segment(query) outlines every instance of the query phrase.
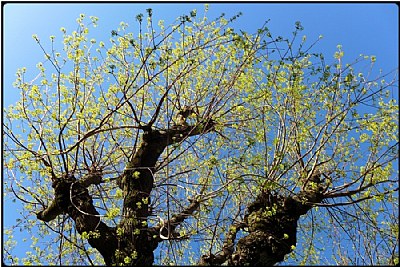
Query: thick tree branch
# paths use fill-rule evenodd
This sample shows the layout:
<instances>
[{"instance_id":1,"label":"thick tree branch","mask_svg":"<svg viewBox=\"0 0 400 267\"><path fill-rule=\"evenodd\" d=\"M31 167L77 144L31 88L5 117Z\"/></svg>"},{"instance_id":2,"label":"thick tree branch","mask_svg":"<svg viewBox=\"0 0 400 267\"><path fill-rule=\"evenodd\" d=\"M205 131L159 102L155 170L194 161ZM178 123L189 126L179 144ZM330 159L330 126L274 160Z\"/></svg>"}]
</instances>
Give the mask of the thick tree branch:
<instances>
[{"instance_id":1,"label":"thick tree branch","mask_svg":"<svg viewBox=\"0 0 400 267\"><path fill-rule=\"evenodd\" d=\"M171 219L165 222L160 218L162 221L158 226L152 227L151 232L158 236L156 240L157 242L161 242L164 240L179 238L182 238L175 233L175 229L187 218L193 215L193 214L199 207L202 201L198 199L204 192L206 188L206 185L203 185L200 191L200 193L197 197L193 199L189 199L190 204L179 213L172 216Z\"/></svg>"},{"instance_id":2,"label":"thick tree branch","mask_svg":"<svg viewBox=\"0 0 400 267\"><path fill-rule=\"evenodd\" d=\"M124 194L123 214L122 219L118 227L122 229L122 234L119 238L119 243L120 247L116 262L123 262L124 259L131 256L133 251L138 254L136 258L132 259L131 264L146 265L151 265L154 260L153 250L157 247L161 235L155 233L155 229L149 229L147 226L147 219L149 215L150 194L154 186L154 178L155 166L160 156L168 145L180 142L191 136L207 133L215 128L212 120L208 120L194 125L176 125L169 129L163 130L156 130L147 125L143 127L144 132L142 138L142 142L129 161L122 176L117 181L118 186L123 190ZM177 215L168 222L169 227L175 228L177 224L185 219L187 214L191 214L198 208L199 202L193 201L186 211Z\"/></svg>"},{"instance_id":3,"label":"thick tree branch","mask_svg":"<svg viewBox=\"0 0 400 267\"><path fill-rule=\"evenodd\" d=\"M63 213L63 210L58 206L58 202L57 199L53 199L55 200L51 201L50 205L43 210L41 211L37 214L37 218L43 221L48 222L54 219L59 215ZM96 173L89 174L76 182L85 188L86 188L93 184L100 184L102 180L102 176L100 171Z\"/></svg>"},{"instance_id":4,"label":"thick tree branch","mask_svg":"<svg viewBox=\"0 0 400 267\"><path fill-rule=\"evenodd\" d=\"M50 205L43 210L38 213L37 216L38 219L43 221L48 222L56 218L57 216L62 214L63 212L59 207L56 200L52 200L54 201L51 201Z\"/></svg>"},{"instance_id":5,"label":"thick tree branch","mask_svg":"<svg viewBox=\"0 0 400 267\"><path fill-rule=\"evenodd\" d=\"M228 231L223 244L222 247L222 251L215 255L212 254L208 255L203 255L200 259L199 263L197 263L201 266L210 265L221 265L229 260L234 252L235 246L235 242L237 233L247 225L241 222L239 222L231 225Z\"/></svg>"},{"instance_id":6,"label":"thick tree branch","mask_svg":"<svg viewBox=\"0 0 400 267\"><path fill-rule=\"evenodd\" d=\"M310 183L304 189L294 196L281 196L268 191L262 192L247 208L244 224L239 224L235 227L230 229L223 247L226 250L216 255L203 255L199 263L202 265L221 265L222 263L230 265L271 266L283 260L285 255L290 253L296 244L297 222L301 215L305 214L313 207L314 203L320 203L323 198L323 187L320 178L320 174L311 176ZM234 252L232 245L235 239L238 229L247 227L248 235L239 239Z\"/></svg>"},{"instance_id":7,"label":"thick tree branch","mask_svg":"<svg viewBox=\"0 0 400 267\"><path fill-rule=\"evenodd\" d=\"M214 122L209 120L193 125L175 125L171 129L161 130L155 130L150 127L144 128L143 141L128 163L123 175L116 181L124 193L124 202L122 219L118 227L122 229L122 235L116 235L116 229L109 227L100 220L100 216L93 205L92 199L86 188L93 184L98 184L102 182L102 172L93 172L78 180L71 175L66 175L61 178L55 178L52 185L55 193L55 197L48 207L38 213L37 218L46 222L51 221L61 214L68 214L75 222L77 231L81 234L85 232L89 234L88 243L101 253L107 265L124 262L127 257L133 258L132 264L151 265L154 260L153 252L159 241L160 235L153 235L154 229L147 229L147 218L149 214L148 206L150 202L149 196L153 187L153 176L157 161L164 150L167 146L182 141L188 137L205 133L214 129ZM197 209L200 203L193 200L190 205L182 212L172 217L168 224L173 231L176 227L180 223ZM137 257L133 257L133 252L137 253ZM164 230L160 228L156 231Z\"/></svg>"},{"instance_id":8,"label":"thick tree branch","mask_svg":"<svg viewBox=\"0 0 400 267\"><path fill-rule=\"evenodd\" d=\"M95 208L91 197L86 188L91 183L98 182L99 178L94 179L93 176L88 176L80 182L76 180L73 176L70 175L54 180L52 186L54 188L55 198L48 208L38 213L37 218L46 222L50 221L60 214L64 213L69 215L75 222L78 233L82 234L85 232L89 234L88 241L91 246L97 249L104 258L106 264L109 265L114 261L115 255L115 251L117 247L117 240L115 234L115 229L108 227L105 223L101 222L99 214Z\"/></svg>"}]
</instances>

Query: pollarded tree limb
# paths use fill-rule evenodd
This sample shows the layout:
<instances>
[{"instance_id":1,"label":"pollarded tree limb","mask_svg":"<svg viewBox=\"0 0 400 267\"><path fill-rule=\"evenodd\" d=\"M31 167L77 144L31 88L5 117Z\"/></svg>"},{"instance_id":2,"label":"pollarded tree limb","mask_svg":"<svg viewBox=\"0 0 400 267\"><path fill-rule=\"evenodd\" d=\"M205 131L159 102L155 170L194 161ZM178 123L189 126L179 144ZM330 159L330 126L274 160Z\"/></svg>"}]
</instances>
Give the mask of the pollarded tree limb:
<instances>
[{"instance_id":1,"label":"pollarded tree limb","mask_svg":"<svg viewBox=\"0 0 400 267\"><path fill-rule=\"evenodd\" d=\"M236 244L235 251L232 253L232 244L236 237L237 229L230 229L227 234L227 240L224 251L216 255L203 255L199 264L202 265L219 265L223 264L234 265L267 266L272 266L279 262L284 260L284 256L291 252L296 244L297 224L299 217L305 214L312 208L315 203L320 203L323 198L323 186L319 177L313 177L312 183L294 196L283 196L267 191L260 193L257 197L247 208L244 223L249 234L240 238ZM243 224L239 228L245 228Z\"/></svg>"},{"instance_id":2,"label":"pollarded tree limb","mask_svg":"<svg viewBox=\"0 0 400 267\"><path fill-rule=\"evenodd\" d=\"M63 214L63 210L59 207L57 203L58 203L57 199L53 199L55 200L51 201L50 205L43 210L38 213L37 216L38 219L43 221L48 222L54 219L59 215ZM102 176L101 173L92 173L94 174L89 174L77 182L81 185L86 188L93 184L100 184L102 180Z\"/></svg>"},{"instance_id":3,"label":"pollarded tree limb","mask_svg":"<svg viewBox=\"0 0 400 267\"><path fill-rule=\"evenodd\" d=\"M248 227L249 234L238 241L235 252L227 263L233 265L247 265L247 264L259 266L263 265L270 266L284 260L284 256L290 253L296 245L297 223L300 216L305 214L312 208L314 203L320 203L323 198L323 187L319 176L313 178L313 183L306 187L295 196L285 196L276 195L270 192L263 192L257 198L248 208L248 212L245 217L245 221Z\"/></svg>"},{"instance_id":4,"label":"pollarded tree limb","mask_svg":"<svg viewBox=\"0 0 400 267\"><path fill-rule=\"evenodd\" d=\"M101 183L102 181L102 172L100 171L93 171L93 172L88 174L78 181L80 184L82 186L86 188L90 186L91 185L97 185Z\"/></svg>"},{"instance_id":5,"label":"pollarded tree limb","mask_svg":"<svg viewBox=\"0 0 400 267\"><path fill-rule=\"evenodd\" d=\"M150 194L153 187L153 177L156 163L161 154L167 146L182 141L188 137L209 132L214 129L214 123L210 120L193 125L176 125L170 129L162 130L145 129L143 139L138 150L132 156L122 176L117 182L124 194L123 218L118 226L124 230L122 235L116 236L116 228L110 228L100 220L100 216L93 205L93 201L86 188L93 184L98 184L102 182L101 172L93 172L78 180L71 175L53 179L53 186L55 194L54 199L49 206L37 214L37 218L47 222L52 220L61 214L68 214L75 222L78 233L88 233L88 241L91 246L99 251L105 261L106 265L110 265L123 262L126 257L133 257L131 264L150 265L154 262L153 250L157 247L159 234L154 238L153 229L148 229L145 223L149 214L148 207ZM179 214L168 224L176 225L194 211L198 208L199 202L193 202L184 213ZM133 252L137 253L137 258L133 256Z\"/></svg>"},{"instance_id":6,"label":"pollarded tree limb","mask_svg":"<svg viewBox=\"0 0 400 267\"><path fill-rule=\"evenodd\" d=\"M38 219L45 221L50 221L60 214L64 213L69 215L74 220L78 234L88 233L88 241L91 246L99 251L108 266L115 261L115 252L117 248L117 239L115 233L115 229L108 226L100 220L100 216L93 204L93 201L86 188L88 185L89 180L97 182L98 178L94 179L90 177L82 183L76 180L73 176L70 175L54 180L52 185L54 189L55 197L50 206L38 214Z\"/></svg>"},{"instance_id":7,"label":"pollarded tree limb","mask_svg":"<svg viewBox=\"0 0 400 267\"><path fill-rule=\"evenodd\" d=\"M235 246L235 242L237 233L246 226L243 222L238 222L231 225L228 231L223 244L222 247L222 251L221 251L215 255L214 254L206 255L202 255L199 262L198 263L199 266L216 265L221 265L227 262L231 257L234 252Z\"/></svg>"},{"instance_id":8,"label":"pollarded tree limb","mask_svg":"<svg viewBox=\"0 0 400 267\"><path fill-rule=\"evenodd\" d=\"M126 167L123 174L117 181L118 186L122 189L124 196L122 219L118 226L121 233L118 238L119 247L115 264L123 263L128 258L131 265L152 265L154 260L153 252L158 245L160 235L156 233L154 228L148 228L147 223L147 219L149 215L150 194L154 186L154 174L157 161L167 146L180 142L189 137L210 132L214 129L214 122L210 119L203 122L199 122L195 125L175 125L169 129L162 130L152 129L151 126L144 126L143 131L142 140L137 150L133 154ZM172 221L168 222L170 226L176 227L180 220L182 222L187 215L179 214ZM193 213L198 207L199 203L193 201L186 212Z\"/></svg>"},{"instance_id":9,"label":"pollarded tree limb","mask_svg":"<svg viewBox=\"0 0 400 267\"><path fill-rule=\"evenodd\" d=\"M38 219L43 221L48 222L56 218L57 216L62 214L63 212L58 206L56 200L52 200L49 206L47 207L43 210L38 213L37 216Z\"/></svg>"}]
</instances>

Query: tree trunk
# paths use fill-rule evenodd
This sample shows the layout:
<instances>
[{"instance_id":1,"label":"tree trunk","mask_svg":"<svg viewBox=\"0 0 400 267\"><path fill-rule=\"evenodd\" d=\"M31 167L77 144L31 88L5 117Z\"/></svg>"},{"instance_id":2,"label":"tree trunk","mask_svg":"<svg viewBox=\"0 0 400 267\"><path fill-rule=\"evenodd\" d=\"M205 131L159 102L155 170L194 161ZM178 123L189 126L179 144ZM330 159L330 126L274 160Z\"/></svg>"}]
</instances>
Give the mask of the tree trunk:
<instances>
[{"instance_id":1,"label":"tree trunk","mask_svg":"<svg viewBox=\"0 0 400 267\"><path fill-rule=\"evenodd\" d=\"M44 221L49 221L53 219L58 215L64 213L68 214L75 222L76 228L79 234L88 233L88 241L91 246L99 251L104 258L106 265L110 265L115 261L115 257L113 248L117 247L117 239L115 233L115 228L108 227L105 223L101 222L99 214L93 205L92 197L88 194L86 179L79 180L78 182L74 176L71 175L60 178L54 178L52 186L54 189L55 198L49 207L38 213L37 218Z\"/></svg>"},{"instance_id":2,"label":"tree trunk","mask_svg":"<svg viewBox=\"0 0 400 267\"><path fill-rule=\"evenodd\" d=\"M285 255L290 253L296 245L297 222L301 215L305 214L313 207L313 203L320 203L322 200L322 193L323 189L320 178L320 174L311 178L313 182L295 196L290 196L284 197L268 191L262 192L247 208L247 213L243 224L236 225L231 229L227 235L227 241L224 243L222 252L215 255L203 255L199 263L201 265L220 265L224 263L231 265L270 266L284 260ZM240 229L248 230L248 235L239 239L236 245L235 252L232 247L237 233Z\"/></svg>"},{"instance_id":3,"label":"tree trunk","mask_svg":"<svg viewBox=\"0 0 400 267\"><path fill-rule=\"evenodd\" d=\"M118 186L123 190L124 196L122 219L116 228L108 226L102 222L87 189L90 184L99 184L102 179L100 175L88 175L78 180L72 175L65 175L61 178L53 179L55 198L51 204L37 215L38 219L45 221L50 221L60 214L67 213L75 222L78 233L87 233L89 245L98 250L103 257L106 265L152 265L154 261L153 251L157 248L159 242L165 241L165 234L160 232L166 227L172 231L198 208L200 203L192 199L189 206L181 212L173 216L166 224L149 228L147 224L149 214L150 195L153 187L155 168L157 161L167 146L179 142L188 137L213 131L214 124L211 120L194 126L184 125L177 125L167 130L154 130L149 127L145 128L140 146L129 161L123 173L117 181ZM222 251L216 255L203 255L199 261L199 265L220 265L224 263L231 265L273 265L283 260L285 255L291 252L296 244L297 220L313 207L313 203L321 203L323 189L319 174L310 177L312 182L296 195L292 196L281 196L268 191L262 192L247 208L244 222L232 225L226 236ZM235 242L236 235L239 230L244 230L249 233Z\"/></svg>"},{"instance_id":4,"label":"tree trunk","mask_svg":"<svg viewBox=\"0 0 400 267\"><path fill-rule=\"evenodd\" d=\"M88 176L78 180L72 175L65 175L61 178L53 178L53 185L55 198L47 208L38 213L37 218L44 221L50 221L62 214L68 214L75 222L78 233L88 233L88 243L100 252L107 266L114 265L152 265L154 261L153 251L157 248L159 242L164 241L160 236L161 225L150 228L146 225L149 214L150 194L153 187L155 166L159 157L167 146L181 141L188 137L206 133L213 130L214 124L210 119L193 126L186 125L176 125L166 130L155 130L145 126L141 144L128 163L123 174L117 181L118 186L123 190L124 196L122 219L116 228L108 226L100 220L100 216L94 207L92 199L88 192L87 187L91 184L97 184L101 182L101 177ZM169 223L172 230L200 206L197 201L192 201L187 209L173 217Z\"/></svg>"}]
</instances>

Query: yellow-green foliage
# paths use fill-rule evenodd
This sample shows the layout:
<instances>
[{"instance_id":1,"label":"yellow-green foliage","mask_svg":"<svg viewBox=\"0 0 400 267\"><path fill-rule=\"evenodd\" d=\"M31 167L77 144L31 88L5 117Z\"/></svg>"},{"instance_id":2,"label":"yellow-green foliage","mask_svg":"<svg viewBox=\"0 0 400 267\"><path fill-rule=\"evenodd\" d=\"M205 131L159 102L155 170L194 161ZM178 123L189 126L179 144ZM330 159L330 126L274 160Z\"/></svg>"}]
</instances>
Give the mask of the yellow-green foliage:
<instances>
[{"instance_id":1,"label":"yellow-green foliage","mask_svg":"<svg viewBox=\"0 0 400 267\"><path fill-rule=\"evenodd\" d=\"M393 161L397 158L398 126L398 105L390 92L396 81L387 76L376 79L356 70L358 63L367 60L373 66L377 60L375 56L367 57L361 55L352 65L344 62L344 49L341 45L327 64L322 54L308 52L315 44L309 45L304 35L297 51L293 42L273 37L266 26L253 34L236 31L231 23L239 17L208 19L206 5L204 17L195 10L168 25L163 21L153 23L150 9L145 17L139 14L134 22L121 22L112 32L110 40L97 40L91 35L92 27L96 27L98 19L80 14L76 29L60 29L62 36L52 35L49 40L33 34L33 38L44 55L44 60L36 65L37 70L18 68L14 86L20 93L20 100L4 110L4 184L7 197L13 191L23 200L25 220L17 222L29 232L41 233L31 240L31 250L21 259L5 256L15 264L89 264L89 254L94 264L104 264L98 253L87 246L86 238L96 236L96 232L77 234L71 219L63 215L46 225L36 220L35 214L49 204L53 197L52 176L61 177L67 170L79 179L88 173L91 167L102 167L103 183L88 188L103 219L109 226L116 226L121 219L122 205L126 193L114 183L124 171L132 169L127 163L138 148L142 127L153 119L153 129L165 130L177 124L176 116L186 105L196 110L185 122L203 128L202 119L212 120L215 125L213 132L188 138L167 148L161 156L154 177L154 189L150 197L136 203L137 208L148 204L157 215L140 224L134 221L133 235L140 235L140 229L160 223L160 218L170 218L194 200L202 202L199 209L176 232L202 239L200 251L208 254L221 248L224 236L233 221L242 219L248 204L263 190L275 190L284 196L293 195L303 188L310 177L307 171L320 171L327 174L323 177L328 201L334 199L333 203L360 201L359 206L368 211L371 206L396 203ZM190 240L183 240L178 244L165 242L160 245L157 264L194 263L197 256L190 248ZM363 219L369 231L374 230L368 220L381 227L391 237L396 235L394 216L385 210L382 214L389 222L381 225L379 216L355 208L358 217ZM326 229L329 213L320 207L316 212L321 216L300 222L300 235ZM303 244L312 244L313 235L297 247L308 247L292 257L305 264L319 262L319 251ZM249 219L255 227L277 212L272 208L252 214ZM17 245L13 240L13 231L6 229L6 252ZM131 255L122 259L128 265L139 256L134 250ZM46 50L48 42L62 45L60 50ZM39 71L35 80L27 81L25 75ZM135 169L132 177L139 179L141 170ZM117 236L126 235L121 227L116 229ZM286 53L271 52L271 48L290 51ZM295 37L303 26L296 22ZM385 237L389 247L396 239ZM43 250L40 241L51 245ZM372 105L374 109L363 109L364 104ZM171 245L176 253L170 255ZM355 225L350 219L347 225Z\"/></svg>"}]
</instances>

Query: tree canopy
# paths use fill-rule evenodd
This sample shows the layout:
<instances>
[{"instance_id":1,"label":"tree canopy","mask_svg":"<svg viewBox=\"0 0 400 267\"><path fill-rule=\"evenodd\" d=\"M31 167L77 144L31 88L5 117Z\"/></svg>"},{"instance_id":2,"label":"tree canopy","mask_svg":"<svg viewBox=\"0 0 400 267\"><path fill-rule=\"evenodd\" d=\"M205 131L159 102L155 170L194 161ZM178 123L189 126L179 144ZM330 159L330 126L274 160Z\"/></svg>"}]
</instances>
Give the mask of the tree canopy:
<instances>
[{"instance_id":1,"label":"tree canopy","mask_svg":"<svg viewBox=\"0 0 400 267\"><path fill-rule=\"evenodd\" d=\"M138 15L133 27L122 21L108 42L91 39L90 30L97 25L98 18L80 15L74 32L61 27L62 39L52 35L49 42L33 36L46 59L36 65L39 73L34 80L25 80L26 68L19 68L14 86L21 92L20 101L4 110L3 134L4 140L4 193L6 197L21 202L24 218L5 231L3 261L10 264L139 265L199 264L264 265L288 262L299 264L398 264L398 181L395 163L398 158L398 106L392 91L398 90L397 70L373 76L371 71L377 58L363 55L349 63L343 62L344 52L339 44L333 58L314 51L321 36L309 44L305 36L299 36L304 27L297 21L292 37L280 37L269 31L267 22L253 33L236 30L230 26L241 14L228 18L223 15L211 20L195 10L178 18L171 26L153 22L151 8ZM14 255L13 232L17 227L32 234L31 249L23 259Z\"/></svg>"}]
</instances>

